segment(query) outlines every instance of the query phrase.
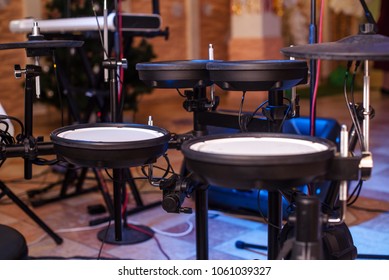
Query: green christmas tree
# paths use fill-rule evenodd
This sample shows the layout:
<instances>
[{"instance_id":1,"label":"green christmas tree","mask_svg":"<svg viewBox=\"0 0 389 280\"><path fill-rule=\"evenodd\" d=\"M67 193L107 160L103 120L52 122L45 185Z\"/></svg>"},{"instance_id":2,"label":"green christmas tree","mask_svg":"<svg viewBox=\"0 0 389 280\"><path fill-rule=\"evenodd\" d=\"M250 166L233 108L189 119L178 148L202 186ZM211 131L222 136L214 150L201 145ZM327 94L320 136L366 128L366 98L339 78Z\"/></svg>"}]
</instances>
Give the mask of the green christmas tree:
<instances>
[{"instance_id":1,"label":"green christmas tree","mask_svg":"<svg viewBox=\"0 0 389 280\"><path fill-rule=\"evenodd\" d=\"M70 97L81 113L90 105L91 100L90 95L93 92L99 98L100 106L103 101L105 108L109 108L109 87L108 83L104 82L104 71L102 66L103 58L103 48L98 31L92 31L79 34L44 34L46 39L57 39L80 40L85 41L82 50L76 49L57 49L55 52L55 59L57 66L57 72L55 73L53 59L46 60L46 67L43 67L45 73L41 76L42 90L41 101L53 104L59 108L61 104L68 105L65 100L58 97L58 90L65 94L69 94L69 88L72 93ZM150 93L152 89L146 86L139 80L135 65L140 62L146 62L155 57L152 47L145 39L137 40L138 44L134 47L134 37L129 34L124 33L122 37L122 49L125 50L123 57L127 59L128 64L128 68L124 70L124 74L122 78L122 90L121 94L124 98L121 104L124 110L130 110L137 111L138 98L145 93ZM78 0L62 1L64 0L52 0L46 4L46 11L48 19L63 18L92 17L103 15L103 0L86 1ZM110 48L111 50L109 56L120 58L115 50L118 34L110 32L109 37ZM113 11L115 7L108 7L108 11ZM66 81L58 84L57 80ZM87 65L87 70L84 66Z\"/></svg>"}]
</instances>

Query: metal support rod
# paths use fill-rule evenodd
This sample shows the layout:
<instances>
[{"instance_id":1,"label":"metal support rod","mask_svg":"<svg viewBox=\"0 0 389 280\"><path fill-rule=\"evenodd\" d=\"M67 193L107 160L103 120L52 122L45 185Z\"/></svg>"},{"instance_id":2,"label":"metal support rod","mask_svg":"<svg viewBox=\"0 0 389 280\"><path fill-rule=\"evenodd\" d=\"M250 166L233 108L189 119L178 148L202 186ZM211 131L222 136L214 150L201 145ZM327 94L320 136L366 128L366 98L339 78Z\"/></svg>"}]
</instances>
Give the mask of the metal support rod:
<instances>
[{"instance_id":1,"label":"metal support rod","mask_svg":"<svg viewBox=\"0 0 389 280\"><path fill-rule=\"evenodd\" d=\"M273 260L277 259L280 249L279 235L281 230L282 224L282 196L280 192L276 191L269 191L268 196L268 259ZM269 132L277 132L281 130L282 118L283 120L285 111L281 114L276 110L283 107L283 91L268 91L268 106L265 108L270 110L270 115L267 116L267 121L269 126L268 129Z\"/></svg>"},{"instance_id":2,"label":"metal support rod","mask_svg":"<svg viewBox=\"0 0 389 280\"><path fill-rule=\"evenodd\" d=\"M35 93L34 82L35 84L35 77L30 77L27 73L26 77L25 94L24 118L25 129L24 134L25 138L28 142L33 133L33 97ZM32 177L32 163L30 159L28 158L24 158L24 178L27 179L31 179Z\"/></svg>"},{"instance_id":3,"label":"metal support rod","mask_svg":"<svg viewBox=\"0 0 389 280\"><path fill-rule=\"evenodd\" d=\"M124 188L125 183L124 176L124 169L113 169L113 198L114 202L115 240L118 241L122 241L122 232L123 228L122 219L122 191ZM121 121L121 113L118 107L117 77L116 73L117 67L121 66L126 67L126 61L120 62L113 60L106 60L102 63L104 67L109 70L110 78L109 76L110 90L110 98L111 120L113 123Z\"/></svg>"},{"instance_id":4,"label":"metal support rod","mask_svg":"<svg viewBox=\"0 0 389 280\"><path fill-rule=\"evenodd\" d=\"M24 145L20 144L13 144L11 145L6 145L2 147L3 151L0 155L0 160L2 160L8 158L24 157L26 152L26 148ZM37 145L37 154L40 155L55 155L53 143L49 142L39 142L35 145Z\"/></svg>"},{"instance_id":5,"label":"metal support rod","mask_svg":"<svg viewBox=\"0 0 389 280\"><path fill-rule=\"evenodd\" d=\"M115 122L119 121L118 118L118 97L117 86L116 71L116 67L112 67L110 70L110 78L109 82L110 88L110 106L111 118L111 122L115 123Z\"/></svg>"},{"instance_id":6,"label":"metal support rod","mask_svg":"<svg viewBox=\"0 0 389 280\"><path fill-rule=\"evenodd\" d=\"M30 208L11 191L1 180L0 183L0 198L4 195L6 195L25 212L32 220L36 223L54 240L56 244L60 245L63 241L63 239L59 236L40 219Z\"/></svg>"},{"instance_id":7,"label":"metal support rod","mask_svg":"<svg viewBox=\"0 0 389 280\"><path fill-rule=\"evenodd\" d=\"M208 186L202 186L197 188L195 192L195 208L196 230L196 258L199 260L209 260L208 231ZM193 135L197 137L206 135L208 133L207 126L199 122L199 115L203 110L197 106L193 111ZM194 100L200 100L206 97L206 88L193 88ZM187 173L184 169L182 173Z\"/></svg>"},{"instance_id":8,"label":"metal support rod","mask_svg":"<svg viewBox=\"0 0 389 280\"><path fill-rule=\"evenodd\" d=\"M282 198L281 194L277 191L268 191L268 223L269 221L268 228L268 259L273 260L277 259L280 249L279 236L282 224Z\"/></svg>"},{"instance_id":9,"label":"metal support rod","mask_svg":"<svg viewBox=\"0 0 389 280\"><path fill-rule=\"evenodd\" d=\"M347 202L348 194L348 183L346 180L342 180L339 184L339 201L341 205L340 209L340 213L338 218L329 218L328 221L331 224L340 224L344 222L346 217ZM341 127L340 138L340 156L346 158L344 157L348 157L349 150L349 146L348 133L346 125L342 125Z\"/></svg>"},{"instance_id":10,"label":"metal support rod","mask_svg":"<svg viewBox=\"0 0 389 280\"><path fill-rule=\"evenodd\" d=\"M199 114L204 111L200 108L196 108L193 112L193 133L195 137L203 136L207 134L207 127L199 122ZM193 90L194 96L194 100L200 100L206 98L206 88L194 88Z\"/></svg>"},{"instance_id":11,"label":"metal support rod","mask_svg":"<svg viewBox=\"0 0 389 280\"><path fill-rule=\"evenodd\" d=\"M159 0L152 0L152 13L155 14L160 14Z\"/></svg>"},{"instance_id":12,"label":"metal support rod","mask_svg":"<svg viewBox=\"0 0 389 280\"><path fill-rule=\"evenodd\" d=\"M196 190L195 197L195 205L196 227L196 250L197 260L209 260L208 235L208 192L207 188L200 187Z\"/></svg>"},{"instance_id":13,"label":"metal support rod","mask_svg":"<svg viewBox=\"0 0 389 280\"><path fill-rule=\"evenodd\" d=\"M364 76L363 81L364 79L363 88L363 118L364 116L363 123L363 135L364 135L363 139L365 148L365 152L369 152L369 134L370 124L369 126L370 118L370 86L369 65L369 61L367 60L365 61L364 62Z\"/></svg>"},{"instance_id":14,"label":"metal support rod","mask_svg":"<svg viewBox=\"0 0 389 280\"><path fill-rule=\"evenodd\" d=\"M104 0L103 17L104 17L103 36L104 42L104 51L103 56L104 54L104 60L107 60L108 58L108 53L109 49L108 42L108 15L107 2L108 1ZM109 77L109 73L108 69L104 69L104 81L107 82L108 82Z\"/></svg>"},{"instance_id":15,"label":"metal support rod","mask_svg":"<svg viewBox=\"0 0 389 280\"><path fill-rule=\"evenodd\" d=\"M315 119L316 119L315 110L316 105L314 101L314 91L316 83L316 75L317 69L316 60L311 59L310 62L310 113L311 119L310 117L311 125L310 123L311 131L311 135L314 136L316 132L316 128ZM316 0L311 0L311 12L309 32L309 44L313 44L317 42L317 38L316 17Z\"/></svg>"},{"instance_id":16,"label":"metal support rod","mask_svg":"<svg viewBox=\"0 0 389 280\"><path fill-rule=\"evenodd\" d=\"M123 227L122 222L122 195L121 195L123 187L123 176L122 169L113 169L113 176L114 180L113 185L113 192L114 206L115 238L116 241L122 241L122 231Z\"/></svg>"},{"instance_id":17,"label":"metal support rod","mask_svg":"<svg viewBox=\"0 0 389 280\"><path fill-rule=\"evenodd\" d=\"M320 202L318 197L312 196L301 196L296 199L295 236L291 257L292 260L314 260L323 259L323 255L321 235L321 227L322 225L320 217Z\"/></svg>"}]
</instances>

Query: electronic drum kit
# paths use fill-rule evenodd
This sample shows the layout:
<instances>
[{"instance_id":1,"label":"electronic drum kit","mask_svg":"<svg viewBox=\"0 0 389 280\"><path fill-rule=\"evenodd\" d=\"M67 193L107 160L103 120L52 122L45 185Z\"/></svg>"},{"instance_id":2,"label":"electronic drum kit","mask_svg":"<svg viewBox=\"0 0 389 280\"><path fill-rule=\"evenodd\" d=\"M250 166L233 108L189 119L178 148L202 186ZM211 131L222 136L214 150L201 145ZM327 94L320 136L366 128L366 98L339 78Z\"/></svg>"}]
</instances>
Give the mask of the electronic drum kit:
<instances>
[{"instance_id":1,"label":"electronic drum kit","mask_svg":"<svg viewBox=\"0 0 389 280\"><path fill-rule=\"evenodd\" d=\"M196 231L197 259L208 259L207 208L206 188L209 184L228 188L265 189L276 196L269 196L269 214L274 216L271 222L281 226L280 202L279 191L325 180L349 181L368 178L372 167L372 158L365 155L351 157L347 150L347 130L343 129L341 152L337 151L335 144L328 140L309 136L283 134L276 130L287 116L283 99L282 91L308 82L308 64L302 60L264 60L242 61L197 60L138 63L136 66L141 80L152 87L177 89L189 88L185 107L189 112L193 112L193 136L175 145L182 151L186 168L200 184L196 191ZM120 123L102 123L75 125L68 126L57 129L51 133L51 142L32 141L32 92L26 91L26 111L25 122L29 123L24 134L27 140L23 144L2 146L2 158L13 157L22 157L29 165L37 155L56 154L59 159L81 166L113 169L147 165L151 168L153 163L167 151L172 140L172 134L166 130L152 125ZM208 100L206 89L214 84L227 91L269 91L268 113L265 122L260 122L260 131L227 134L207 135L207 117L210 121L219 117L214 100ZM357 60L362 61L389 59L389 38L373 34L358 34L333 43L314 44L284 48L280 51L290 57L310 59ZM0 44L0 50L22 48L26 49L29 56L36 56L38 50L52 51L57 48L81 47L83 42L73 41L60 41L31 40L19 43ZM269 226L268 241L268 259L276 259L280 250L280 245L278 240L279 230ZM21 71L26 75L27 81L39 76L40 69L32 68ZM364 100L366 120L368 122L369 100ZM369 84L364 85L364 99L368 98ZM368 141L368 123L364 127L365 140ZM363 82L368 83L368 76ZM314 224L320 221L310 221Z\"/></svg>"}]
</instances>

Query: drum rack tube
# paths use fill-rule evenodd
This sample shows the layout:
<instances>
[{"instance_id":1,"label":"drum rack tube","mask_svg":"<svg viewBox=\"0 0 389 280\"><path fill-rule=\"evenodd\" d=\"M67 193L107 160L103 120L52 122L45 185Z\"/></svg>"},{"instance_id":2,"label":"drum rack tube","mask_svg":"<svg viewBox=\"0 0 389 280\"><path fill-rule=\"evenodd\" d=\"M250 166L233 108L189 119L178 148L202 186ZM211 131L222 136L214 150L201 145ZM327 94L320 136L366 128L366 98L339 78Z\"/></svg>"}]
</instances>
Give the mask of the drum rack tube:
<instances>
[{"instance_id":1,"label":"drum rack tube","mask_svg":"<svg viewBox=\"0 0 389 280\"><path fill-rule=\"evenodd\" d=\"M18 144L1 146L0 159L13 158L19 157L24 158L28 158L32 159L37 155L55 155L53 144L54 143L48 142L38 142L34 148L28 145Z\"/></svg>"}]
</instances>

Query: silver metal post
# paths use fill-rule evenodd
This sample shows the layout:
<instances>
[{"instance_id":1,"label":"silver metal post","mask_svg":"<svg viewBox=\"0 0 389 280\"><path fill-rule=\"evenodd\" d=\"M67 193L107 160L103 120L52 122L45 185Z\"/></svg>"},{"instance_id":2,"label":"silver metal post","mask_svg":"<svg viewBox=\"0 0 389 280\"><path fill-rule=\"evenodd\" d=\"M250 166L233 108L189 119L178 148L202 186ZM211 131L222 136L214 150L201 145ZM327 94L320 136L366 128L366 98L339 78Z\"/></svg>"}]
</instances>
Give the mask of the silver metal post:
<instances>
[{"instance_id":1,"label":"silver metal post","mask_svg":"<svg viewBox=\"0 0 389 280\"><path fill-rule=\"evenodd\" d=\"M340 214L338 218L329 218L328 221L331 224L340 224L344 222L346 217L347 202L348 194L348 183L345 179L340 182L339 191L339 202L341 203ZM348 157L349 150L348 149L348 133L346 125L343 124L341 127L340 138L340 156L343 157Z\"/></svg>"},{"instance_id":2,"label":"silver metal post","mask_svg":"<svg viewBox=\"0 0 389 280\"><path fill-rule=\"evenodd\" d=\"M104 45L104 60L107 60L108 58L108 47L109 49L108 42L108 16L107 1L105 0L104 3L103 15L104 19L103 33ZM108 82L109 78L109 73L108 69L104 69L104 81L107 82Z\"/></svg>"},{"instance_id":3,"label":"silver metal post","mask_svg":"<svg viewBox=\"0 0 389 280\"><path fill-rule=\"evenodd\" d=\"M369 152L369 136L370 108L370 86L369 65L369 61L367 60L365 61L364 62L364 68L363 89L363 117L364 115L363 124L363 139L365 147L365 152Z\"/></svg>"}]
</instances>

